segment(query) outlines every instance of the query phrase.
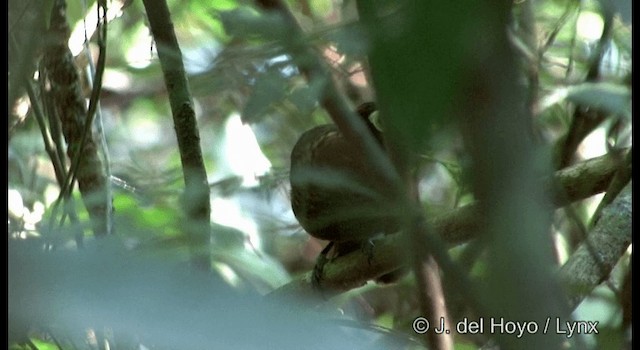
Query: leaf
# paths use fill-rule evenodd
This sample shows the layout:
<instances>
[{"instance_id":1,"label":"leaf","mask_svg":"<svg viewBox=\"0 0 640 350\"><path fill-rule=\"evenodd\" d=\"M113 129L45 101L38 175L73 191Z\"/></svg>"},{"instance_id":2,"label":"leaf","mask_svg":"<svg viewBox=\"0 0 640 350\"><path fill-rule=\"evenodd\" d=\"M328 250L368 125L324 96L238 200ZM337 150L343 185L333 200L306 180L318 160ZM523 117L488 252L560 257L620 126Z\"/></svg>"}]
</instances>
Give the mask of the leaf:
<instances>
[{"instance_id":1,"label":"leaf","mask_svg":"<svg viewBox=\"0 0 640 350\"><path fill-rule=\"evenodd\" d=\"M377 100L385 126L385 138L405 149L420 153L429 149L435 132L444 128L453 120L456 104L455 95L461 93L471 43L461 40L467 32L476 31L486 16L476 11L480 3L443 2L438 11L434 11L430 2L406 0L385 4L371 3L363 16L370 39L371 49L369 57L373 79L375 83ZM383 12L388 15L378 16Z\"/></svg>"},{"instance_id":2,"label":"leaf","mask_svg":"<svg viewBox=\"0 0 640 350\"><path fill-rule=\"evenodd\" d=\"M606 9L617 12L624 23L631 26L632 20L631 14L632 8L632 0L611 0L603 1L605 0L600 0L601 6Z\"/></svg>"},{"instance_id":3,"label":"leaf","mask_svg":"<svg viewBox=\"0 0 640 350\"><path fill-rule=\"evenodd\" d=\"M37 339L31 339L31 340L38 350L53 350L60 349L54 343L41 340Z\"/></svg>"},{"instance_id":4,"label":"leaf","mask_svg":"<svg viewBox=\"0 0 640 350\"><path fill-rule=\"evenodd\" d=\"M227 265L237 273L264 293L271 291L291 281L291 278L283 267L278 261L263 254L258 255L254 252L239 248L231 249L215 249L212 255L213 260Z\"/></svg>"},{"instance_id":5,"label":"leaf","mask_svg":"<svg viewBox=\"0 0 640 350\"><path fill-rule=\"evenodd\" d=\"M258 77L254 87L253 92L246 104L242 112L242 119L243 123L250 123L257 122L274 102L279 102L285 97L288 84L288 80L279 71L270 70Z\"/></svg>"},{"instance_id":6,"label":"leaf","mask_svg":"<svg viewBox=\"0 0 640 350\"><path fill-rule=\"evenodd\" d=\"M288 96L289 101L294 104L301 113L301 114L306 115L311 114L316 107L326 82L324 79L314 79L309 84L295 88Z\"/></svg>"},{"instance_id":7,"label":"leaf","mask_svg":"<svg viewBox=\"0 0 640 350\"><path fill-rule=\"evenodd\" d=\"M143 238L147 238L159 236L174 236L176 232L175 228L177 225L178 216L174 208L160 205L155 205L151 207L146 207L142 206L139 199L132 193L122 191L114 193L113 204L119 214L116 216L116 225L122 233L129 237Z\"/></svg>"},{"instance_id":8,"label":"leaf","mask_svg":"<svg viewBox=\"0 0 640 350\"><path fill-rule=\"evenodd\" d=\"M369 38L366 32L366 29L359 25L350 25L341 27L334 31L332 31L327 34L327 39L334 43L338 51L343 54L360 56L366 54L370 48Z\"/></svg>"},{"instance_id":9,"label":"leaf","mask_svg":"<svg viewBox=\"0 0 640 350\"><path fill-rule=\"evenodd\" d=\"M613 114L621 114L629 118L631 117L631 92L629 88L623 85L608 83L586 83L578 85L560 88L543 98L540 103L540 110L542 111L561 101L565 100L582 106L595 108Z\"/></svg>"},{"instance_id":10,"label":"leaf","mask_svg":"<svg viewBox=\"0 0 640 350\"><path fill-rule=\"evenodd\" d=\"M237 1L233 0L215 0L217 1L210 2L206 2L206 5L211 7L212 9L219 10L229 10L237 8L239 5Z\"/></svg>"},{"instance_id":11,"label":"leaf","mask_svg":"<svg viewBox=\"0 0 640 350\"><path fill-rule=\"evenodd\" d=\"M220 13L221 19L225 29L228 35L242 38L253 39L260 38L274 40L279 40L286 37L286 27L282 17L275 14L262 14L244 7L228 11L224 11Z\"/></svg>"}]
</instances>

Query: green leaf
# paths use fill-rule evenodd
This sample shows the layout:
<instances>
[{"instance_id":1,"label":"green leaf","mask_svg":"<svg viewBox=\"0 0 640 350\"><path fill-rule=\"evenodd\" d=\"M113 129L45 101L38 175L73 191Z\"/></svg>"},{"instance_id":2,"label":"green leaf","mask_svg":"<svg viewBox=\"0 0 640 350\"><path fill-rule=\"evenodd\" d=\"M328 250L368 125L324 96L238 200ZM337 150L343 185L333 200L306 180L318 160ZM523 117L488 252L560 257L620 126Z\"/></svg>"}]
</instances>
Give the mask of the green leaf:
<instances>
[{"instance_id":1,"label":"green leaf","mask_svg":"<svg viewBox=\"0 0 640 350\"><path fill-rule=\"evenodd\" d=\"M222 249L215 249L212 255L213 260L217 262L224 263L245 279L254 285L255 288L260 289L265 293L290 282L291 278L282 265L277 261L263 254L258 255L254 252L241 248L234 248L222 247Z\"/></svg>"},{"instance_id":2,"label":"green leaf","mask_svg":"<svg viewBox=\"0 0 640 350\"><path fill-rule=\"evenodd\" d=\"M432 134L444 128L451 120L458 102L454 99L463 92L462 88L466 65L472 44L463 36L468 33L476 32L486 16L477 10L483 8L475 3L443 2L438 11L434 11L430 2L406 0L381 5L376 2L365 6L364 15L367 30L371 40L371 50L369 58L376 87L376 94L380 110L385 126L385 137L407 149L420 153L431 147ZM385 12L384 16L377 15Z\"/></svg>"},{"instance_id":3,"label":"green leaf","mask_svg":"<svg viewBox=\"0 0 640 350\"><path fill-rule=\"evenodd\" d=\"M347 26L343 26L333 31L329 32L326 36L328 40L334 43L339 52L348 55L355 55L360 56L366 54L370 48L370 44L366 29L359 25L351 25Z\"/></svg>"},{"instance_id":4,"label":"green leaf","mask_svg":"<svg viewBox=\"0 0 640 350\"><path fill-rule=\"evenodd\" d=\"M36 339L31 339L31 340L38 350L57 350L58 348L54 343L48 342L42 340Z\"/></svg>"},{"instance_id":5,"label":"green leaf","mask_svg":"<svg viewBox=\"0 0 640 350\"><path fill-rule=\"evenodd\" d=\"M231 10L237 8L239 5L237 1L233 0L215 0L217 1L206 2L206 5L211 7L211 9L220 10Z\"/></svg>"},{"instance_id":6,"label":"green leaf","mask_svg":"<svg viewBox=\"0 0 640 350\"><path fill-rule=\"evenodd\" d=\"M175 208L159 205L148 207L141 206L140 201L130 193L126 192L114 194L113 204L119 214L116 217L116 226L128 236L140 238L146 238L167 235L171 236L176 233L175 227L178 219Z\"/></svg>"},{"instance_id":7,"label":"green leaf","mask_svg":"<svg viewBox=\"0 0 640 350\"><path fill-rule=\"evenodd\" d=\"M540 104L541 112L555 104L564 100L586 107L595 108L613 114L621 114L631 119L631 91L628 87L621 85L609 83L586 83L578 85L560 88L543 98Z\"/></svg>"},{"instance_id":8,"label":"green leaf","mask_svg":"<svg viewBox=\"0 0 640 350\"><path fill-rule=\"evenodd\" d=\"M278 40L286 37L285 23L281 16L274 14L262 14L244 7L228 11L220 12L221 20L228 35L242 38L253 39L261 38L264 39Z\"/></svg>"},{"instance_id":9,"label":"green leaf","mask_svg":"<svg viewBox=\"0 0 640 350\"><path fill-rule=\"evenodd\" d=\"M295 105L298 110L304 115L311 114L313 110L317 107L318 101L325 86L326 81L321 79L315 79L307 85L298 87L292 90L288 97L288 100Z\"/></svg>"},{"instance_id":10,"label":"green leaf","mask_svg":"<svg viewBox=\"0 0 640 350\"><path fill-rule=\"evenodd\" d=\"M323 0L316 0L309 2L309 5L312 13L317 17L325 17L334 10L333 5L333 1Z\"/></svg>"},{"instance_id":11,"label":"green leaf","mask_svg":"<svg viewBox=\"0 0 640 350\"><path fill-rule=\"evenodd\" d=\"M279 71L272 70L259 76L254 86L253 92L245 106L242 112L242 119L243 123L252 123L258 121L265 113L274 102L279 102L285 97L288 84L288 81Z\"/></svg>"}]
</instances>

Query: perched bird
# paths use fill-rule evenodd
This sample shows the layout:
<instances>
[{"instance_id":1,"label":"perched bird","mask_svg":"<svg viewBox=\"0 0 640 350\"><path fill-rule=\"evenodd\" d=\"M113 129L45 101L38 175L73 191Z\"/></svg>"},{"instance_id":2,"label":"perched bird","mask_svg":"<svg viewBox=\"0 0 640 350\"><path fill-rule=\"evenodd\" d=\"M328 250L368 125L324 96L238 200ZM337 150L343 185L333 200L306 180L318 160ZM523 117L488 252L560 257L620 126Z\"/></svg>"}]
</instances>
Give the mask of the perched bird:
<instances>
[{"instance_id":1,"label":"perched bird","mask_svg":"<svg viewBox=\"0 0 640 350\"><path fill-rule=\"evenodd\" d=\"M329 124L316 127L302 134L292 150L290 176L292 209L301 226L311 235L317 238L334 242L336 254L341 255L360 247L374 236L395 232L399 227L398 223L389 207L389 189L377 174L375 168L367 162L366 157L344 137L335 124ZM370 117L375 117L377 113L375 103L369 102L361 105L357 108L357 113L366 123L375 139L382 145L382 134Z\"/></svg>"}]
</instances>

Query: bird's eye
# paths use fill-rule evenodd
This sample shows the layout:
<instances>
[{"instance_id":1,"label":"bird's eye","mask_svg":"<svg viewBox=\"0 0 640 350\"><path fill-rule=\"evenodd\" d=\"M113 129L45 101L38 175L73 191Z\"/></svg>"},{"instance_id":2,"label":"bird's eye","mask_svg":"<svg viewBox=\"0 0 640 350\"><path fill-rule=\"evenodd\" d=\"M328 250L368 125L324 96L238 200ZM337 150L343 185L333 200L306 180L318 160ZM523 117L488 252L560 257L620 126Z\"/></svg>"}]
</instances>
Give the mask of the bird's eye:
<instances>
[{"instance_id":1,"label":"bird's eye","mask_svg":"<svg viewBox=\"0 0 640 350\"><path fill-rule=\"evenodd\" d=\"M378 131L383 132L382 121L380 118L379 112L376 110L370 114L368 118L371 123Z\"/></svg>"}]
</instances>

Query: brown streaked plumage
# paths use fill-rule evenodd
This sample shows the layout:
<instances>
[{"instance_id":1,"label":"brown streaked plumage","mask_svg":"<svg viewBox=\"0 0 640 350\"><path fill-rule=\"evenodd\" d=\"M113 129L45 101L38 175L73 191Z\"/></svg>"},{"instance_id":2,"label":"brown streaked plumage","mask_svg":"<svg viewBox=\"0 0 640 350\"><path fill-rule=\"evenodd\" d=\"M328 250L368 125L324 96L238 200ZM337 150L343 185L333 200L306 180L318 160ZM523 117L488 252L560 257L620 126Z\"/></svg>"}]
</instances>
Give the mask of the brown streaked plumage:
<instances>
[{"instance_id":1,"label":"brown streaked plumage","mask_svg":"<svg viewBox=\"0 0 640 350\"><path fill-rule=\"evenodd\" d=\"M304 133L297 142L292 151L290 176L292 209L301 226L311 235L320 239L332 241L347 246L354 246L380 233L391 233L398 229L397 223L388 207L389 200L385 193L386 187L362 154L347 141L335 125L331 124L316 127ZM358 107L358 114L362 117L377 140L382 144L382 136L368 119L375 110L375 103L364 103Z\"/></svg>"}]
</instances>

